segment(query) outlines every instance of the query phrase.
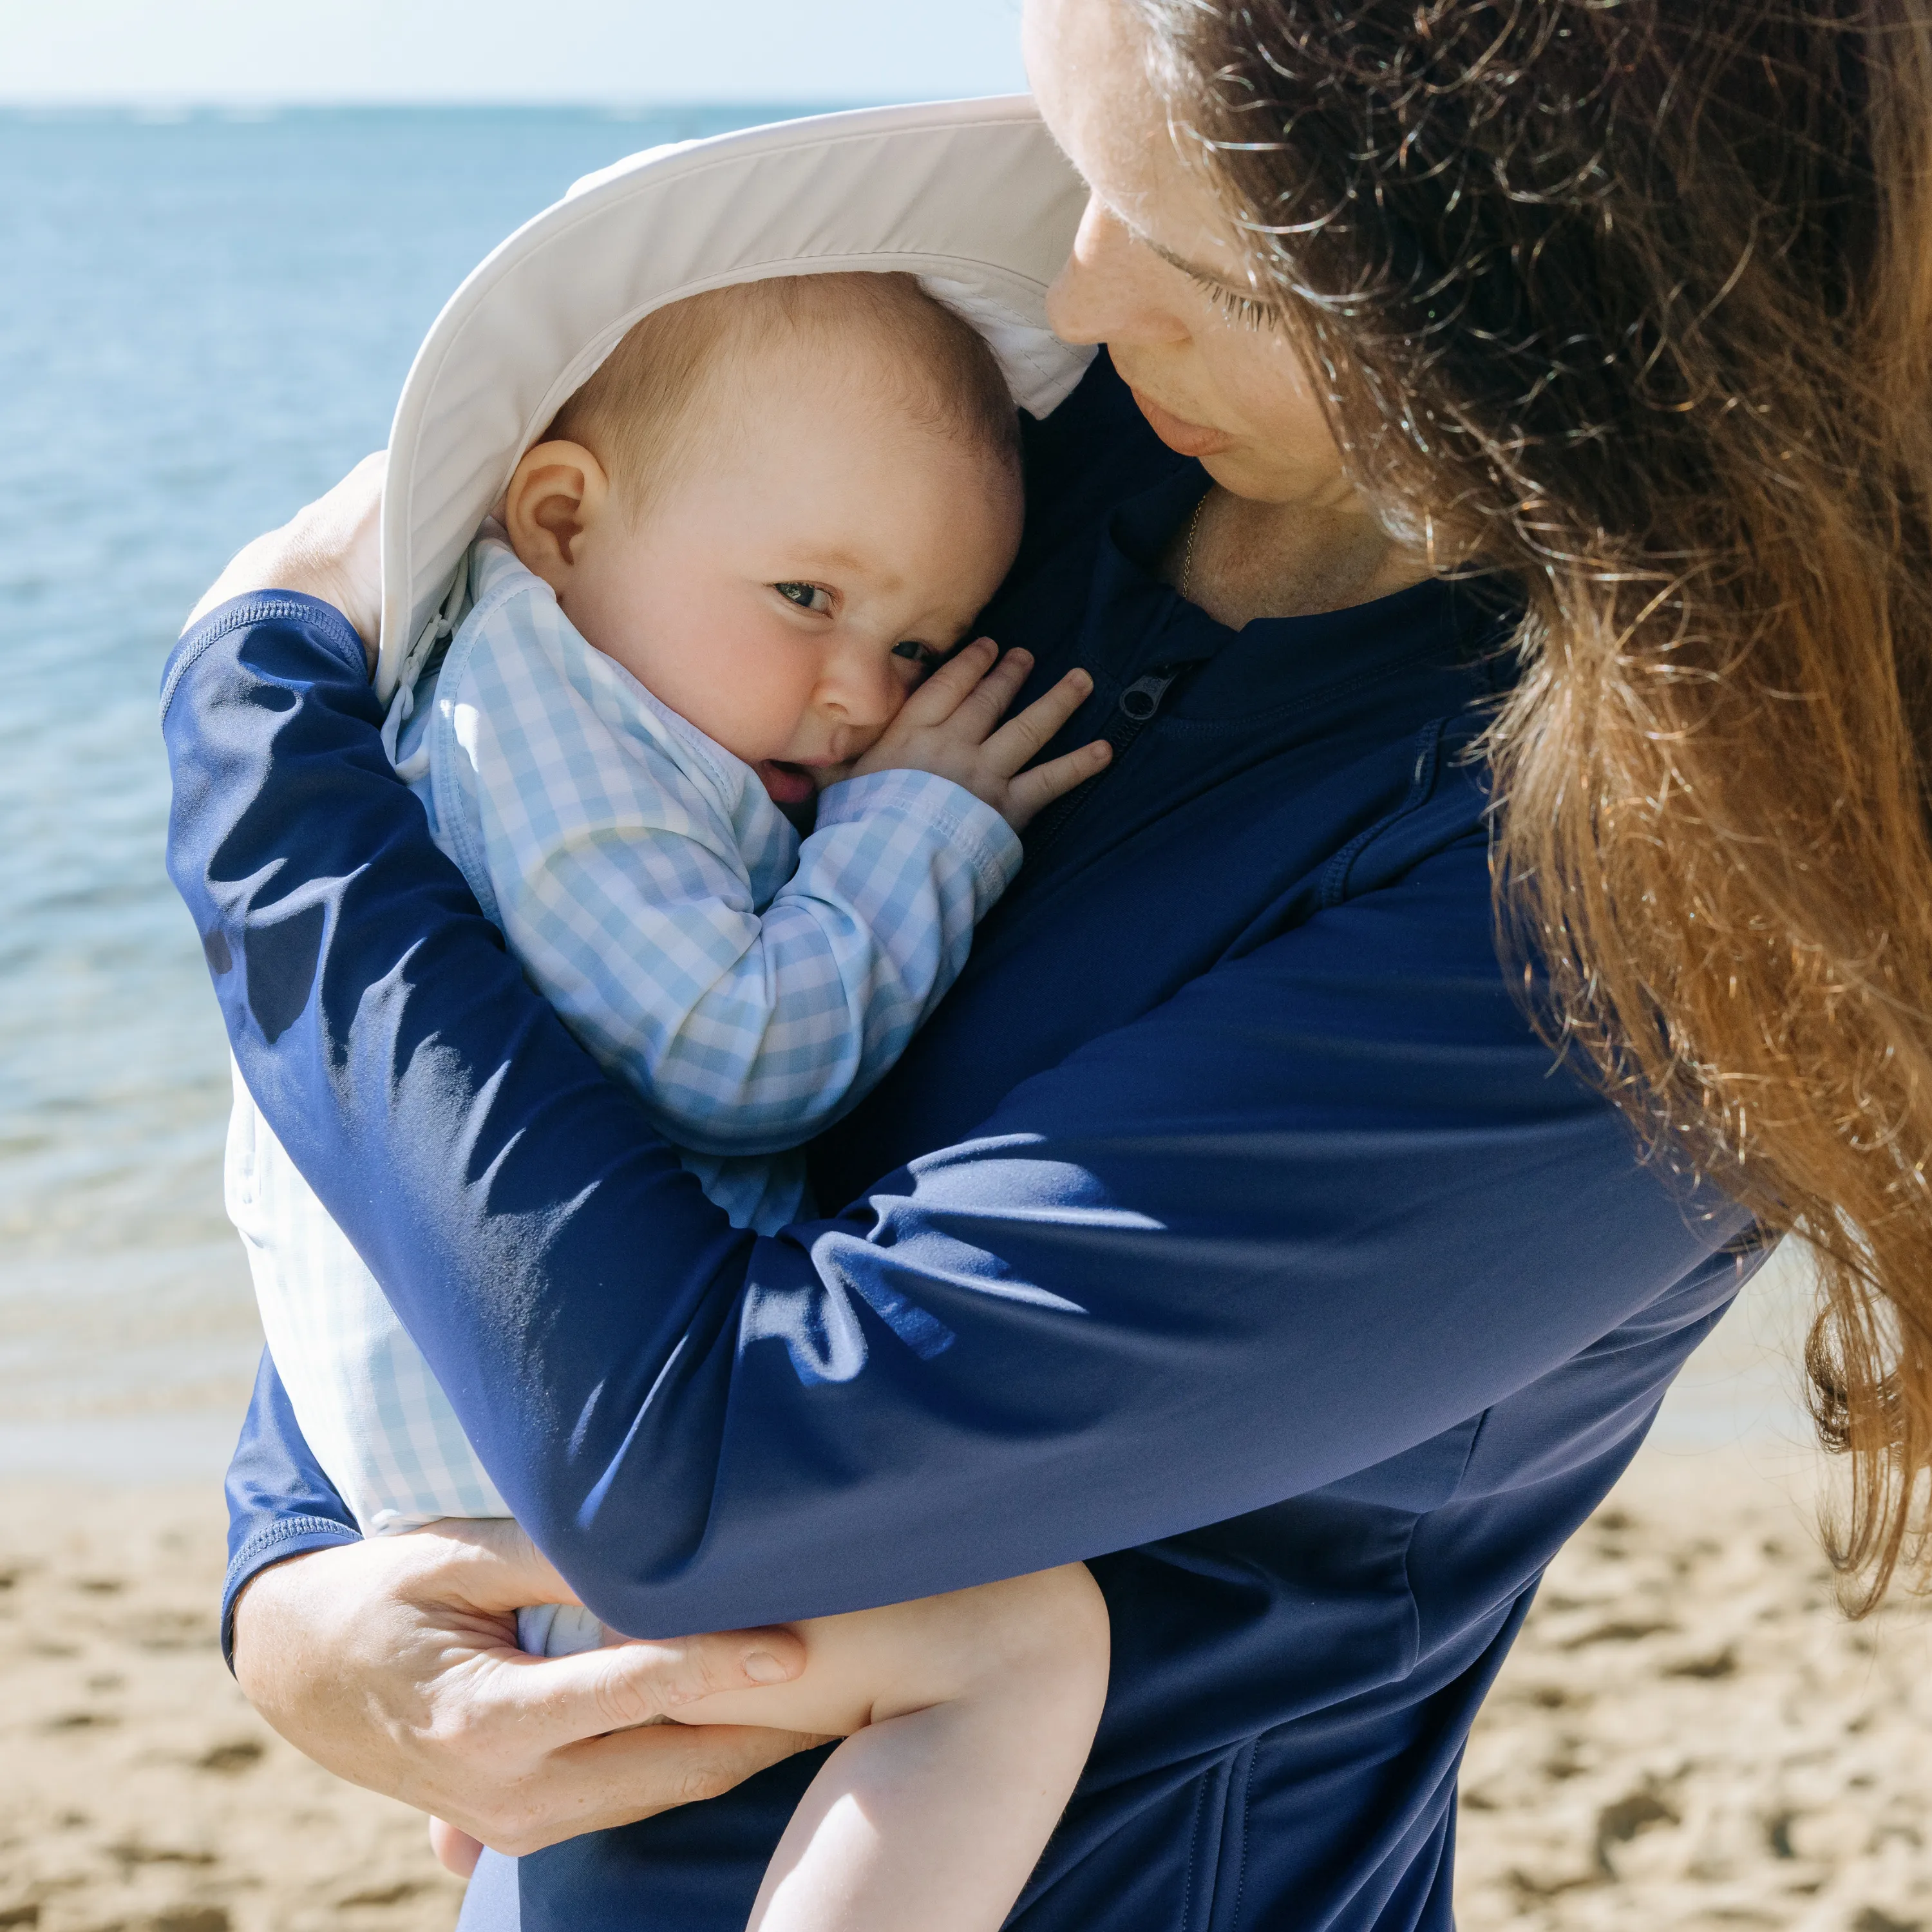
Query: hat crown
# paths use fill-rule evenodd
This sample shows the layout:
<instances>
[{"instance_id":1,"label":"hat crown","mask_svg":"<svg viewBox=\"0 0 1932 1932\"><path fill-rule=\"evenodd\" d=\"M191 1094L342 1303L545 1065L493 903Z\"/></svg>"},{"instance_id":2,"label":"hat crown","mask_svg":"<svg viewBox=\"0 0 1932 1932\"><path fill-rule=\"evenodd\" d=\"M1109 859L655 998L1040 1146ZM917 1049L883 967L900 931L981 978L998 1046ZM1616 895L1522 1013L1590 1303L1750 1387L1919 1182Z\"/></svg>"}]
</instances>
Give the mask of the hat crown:
<instances>
[{"instance_id":1,"label":"hat crown","mask_svg":"<svg viewBox=\"0 0 1932 1932\"><path fill-rule=\"evenodd\" d=\"M463 556L523 454L633 325L653 310L704 290L754 279L820 272L909 272L978 328L994 352L1019 406L1043 416L1076 386L1094 352L1058 342L1046 322L1045 291L1072 244L1085 191L1024 95L828 115L651 149L585 178L496 249L460 287L430 328L406 378L392 428L382 520L383 597L377 686L382 698L413 678L434 644Z\"/></svg>"}]
</instances>

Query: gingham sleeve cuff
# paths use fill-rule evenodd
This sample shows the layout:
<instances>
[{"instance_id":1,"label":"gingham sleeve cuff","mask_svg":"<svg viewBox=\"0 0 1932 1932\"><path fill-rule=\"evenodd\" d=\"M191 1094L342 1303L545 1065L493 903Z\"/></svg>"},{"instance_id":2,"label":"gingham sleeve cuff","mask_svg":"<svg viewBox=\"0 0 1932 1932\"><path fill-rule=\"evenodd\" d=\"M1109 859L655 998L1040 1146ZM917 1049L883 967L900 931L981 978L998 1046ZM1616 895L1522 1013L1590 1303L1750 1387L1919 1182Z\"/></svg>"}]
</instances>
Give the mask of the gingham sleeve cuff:
<instances>
[{"instance_id":1,"label":"gingham sleeve cuff","mask_svg":"<svg viewBox=\"0 0 1932 1932\"><path fill-rule=\"evenodd\" d=\"M1010 884L1020 868L1023 850L1018 838L998 812L952 780L920 770L894 768L838 782L820 794L816 822L818 829L859 820L881 812L897 812L929 827L937 839L958 854L971 867L982 913Z\"/></svg>"}]
</instances>

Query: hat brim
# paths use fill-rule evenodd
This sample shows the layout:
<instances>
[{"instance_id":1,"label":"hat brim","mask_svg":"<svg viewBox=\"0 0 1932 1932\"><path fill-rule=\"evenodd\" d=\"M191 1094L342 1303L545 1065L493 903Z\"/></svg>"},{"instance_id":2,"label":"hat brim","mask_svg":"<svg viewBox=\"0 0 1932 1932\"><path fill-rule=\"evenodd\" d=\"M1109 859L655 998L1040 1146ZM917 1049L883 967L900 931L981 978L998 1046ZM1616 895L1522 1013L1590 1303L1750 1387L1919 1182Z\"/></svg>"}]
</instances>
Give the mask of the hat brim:
<instances>
[{"instance_id":1,"label":"hat brim","mask_svg":"<svg viewBox=\"0 0 1932 1932\"><path fill-rule=\"evenodd\" d=\"M763 278L834 272L909 272L975 324L994 350L1019 406L1043 416L1076 386L1094 351L1059 343L1046 324L1045 290L1071 247L1085 191L1024 96L854 111L760 128L640 154L590 177L507 239L464 281L432 326L407 375L392 428L382 518L382 612L376 686L384 700L418 668L464 554L526 451L634 322L656 308L706 290Z\"/></svg>"}]
</instances>

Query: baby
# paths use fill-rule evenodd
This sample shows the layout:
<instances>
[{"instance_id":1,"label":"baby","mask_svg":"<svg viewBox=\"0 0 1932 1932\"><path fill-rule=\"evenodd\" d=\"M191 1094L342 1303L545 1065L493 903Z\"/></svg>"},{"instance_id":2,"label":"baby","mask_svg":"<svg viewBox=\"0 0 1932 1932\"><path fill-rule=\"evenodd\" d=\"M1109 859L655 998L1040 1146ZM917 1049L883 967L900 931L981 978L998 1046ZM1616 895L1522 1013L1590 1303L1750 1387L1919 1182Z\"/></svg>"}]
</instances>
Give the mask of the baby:
<instances>
[{"instance_id":1,"label":"baby","mask_svg":"<svg viewBox=\"0 0 1932 1932\"><path fill-rule=\"evenodd\" d=\"M964 964L974 926L1014 876L1027 820L1105 764L1104 745L1023 769L1087 694L1079 673L1002 724L1027 660L962 639L1012 561L1021 512L1016 412L997 363L979 335L906 276L843 274L747 284L686 299L639 322L524 458L468 563L470 607L434 675L398 700L398 760L448 854L539 989L604 1066L627 1080L706 1192L740 1226L770 1232L809 1210L799 1144L850 1108L890 1066ZM682 1721L766 1725L844 1738L811 1785L765 1876L749 1924L764 1932L990 1932L1007 1916L1084 1762L1107 1682L1107 1618L1092 1579L1078 1565L929 1600L805 1622L806 1669L793 1684L712 1696L680 1712ZM248 1246L269 1343L304 1433L368 1534L407 1531L442 1516L508 1514L424 1362L238 1085L229 1156L229 1207ZM855 1373L838 1348L748 1306L744 1336L784 1345L808 1382ZM521 1612L520 1642L552 1654L616 1640L578 1608ZM790 820L816 800L815 828L802 842Z\"/></svg>"}]
</instances>

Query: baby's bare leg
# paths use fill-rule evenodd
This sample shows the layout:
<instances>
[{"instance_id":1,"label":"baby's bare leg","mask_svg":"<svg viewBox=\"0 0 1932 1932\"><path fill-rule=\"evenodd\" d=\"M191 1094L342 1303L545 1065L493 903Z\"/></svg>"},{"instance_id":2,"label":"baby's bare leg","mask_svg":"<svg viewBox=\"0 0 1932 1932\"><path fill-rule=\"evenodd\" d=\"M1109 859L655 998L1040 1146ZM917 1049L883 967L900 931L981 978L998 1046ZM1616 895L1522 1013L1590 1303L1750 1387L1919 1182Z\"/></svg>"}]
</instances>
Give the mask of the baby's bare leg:
<instances>
[{"instance_id":1,"label":"baby's bare leg","mask_svg":"<svg viewBox=\"0 0 1932 1932\"><path fill-rule=\"evenodd\" d=\"M802 1623L807 1666L791 1684L712 1696L679 1712L681 1721L754 1724L847 1736L808 1789L769 1867L747 1930L755 1932L995 1932L1036 1861L1082 1768L1105 1696L1108 1626L1100 1594L1084 1566L1076 1565L919 1601Z\"/></svg>"}]
</instances>

